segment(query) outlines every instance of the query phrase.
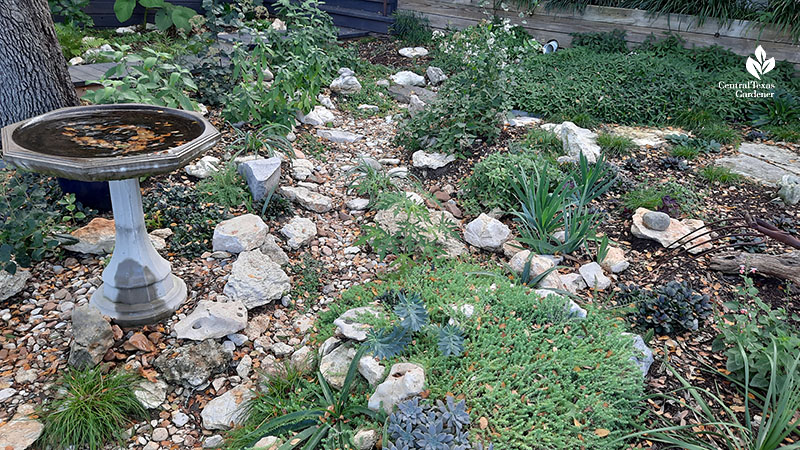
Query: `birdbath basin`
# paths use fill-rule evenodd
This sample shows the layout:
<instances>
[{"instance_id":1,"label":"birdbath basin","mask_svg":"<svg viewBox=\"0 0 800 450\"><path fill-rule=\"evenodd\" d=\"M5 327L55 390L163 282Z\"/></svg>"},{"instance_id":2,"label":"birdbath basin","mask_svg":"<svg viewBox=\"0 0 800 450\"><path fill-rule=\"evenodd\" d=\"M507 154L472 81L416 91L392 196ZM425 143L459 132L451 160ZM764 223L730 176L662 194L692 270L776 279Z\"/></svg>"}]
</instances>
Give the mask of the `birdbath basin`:
<instances>
[{"instance_id":1,"label":"birdbath basin","mask_svg":"<svg viewBox=\"0 0 800 450\"><path fill-rule=\"evenodd\" d=\"M184 166L220 141L218 130L199 114L170 108L139 104L120 104L71 107L57 110L2 128L3 159L15 167L48 175L83 181L109 181L115 225L116 241L112 257L102 276L103 283L91 297L89 302L122 326L149 324L171 315L187 297L186 284L172 273L170 264L156 252L150 240L145 226L139 177L171 172Z\"/></svg>"}]
</instances>

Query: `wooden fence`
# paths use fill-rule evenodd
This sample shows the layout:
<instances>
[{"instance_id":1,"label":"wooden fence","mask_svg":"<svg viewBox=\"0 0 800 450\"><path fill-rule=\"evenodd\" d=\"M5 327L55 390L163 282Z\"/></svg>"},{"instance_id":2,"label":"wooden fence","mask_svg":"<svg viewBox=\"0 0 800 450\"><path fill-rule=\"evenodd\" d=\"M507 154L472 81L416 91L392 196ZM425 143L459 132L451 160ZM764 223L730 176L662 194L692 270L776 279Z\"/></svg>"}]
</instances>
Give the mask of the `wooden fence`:
<instances>
[{"instance_id":1,"label":"wooden fence","mask_svg":"<svg viewBox=\"0 0 800 450\"><path fill-rule=\"evenodd\" d=\"M541 43L554 39L563 47L569 46L571 39L570 33L605 32L620 29L626 31L626 40L631 43L640 43L652 34L659 38L670 32L678 34L685 40L688 46L707 46L716 44L742 55L752 55L757 45L762 45L768 56L800 65L800 45L792 43L790 38L769 28L762 28L759 24L739 20L723 24L715 20L708 20L702 25L697 25L696 17L677 14L654 16L645 11L610 7L588 6L583 13L569 11L549 10L539 6L532 12L520 17L519 10L513 8L508 11L498 10L497 15L511 20L513 24L522 26ZM460 29L474 24L483 19L491 17L491 8L482 7L480 0L400 0L398 9L415 11L427 17L434 29Z\"/></svg>"}]
</instances>

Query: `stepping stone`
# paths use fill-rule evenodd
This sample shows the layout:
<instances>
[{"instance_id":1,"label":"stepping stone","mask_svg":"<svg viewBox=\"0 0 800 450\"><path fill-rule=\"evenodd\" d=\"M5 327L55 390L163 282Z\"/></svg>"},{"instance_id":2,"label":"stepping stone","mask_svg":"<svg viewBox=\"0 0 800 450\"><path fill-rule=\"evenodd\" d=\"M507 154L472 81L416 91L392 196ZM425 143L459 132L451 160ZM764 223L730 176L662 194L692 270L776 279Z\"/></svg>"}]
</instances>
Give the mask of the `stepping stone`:
<instances>
[{"instance_id":1,"label":"stepping stone","mask_svg":"<svg viewBox=\"0 0 800 450\"><path fill-rule=\"evenodd\" d=\"M717 165L728 168L734 173L739 174L769 187L775 187L785 175L800 176L800 155L784 148L765 144L749 143L743 143L739 149L739 154L735 156L722 158L716 161Z\"/></svg>"}]
</instances>

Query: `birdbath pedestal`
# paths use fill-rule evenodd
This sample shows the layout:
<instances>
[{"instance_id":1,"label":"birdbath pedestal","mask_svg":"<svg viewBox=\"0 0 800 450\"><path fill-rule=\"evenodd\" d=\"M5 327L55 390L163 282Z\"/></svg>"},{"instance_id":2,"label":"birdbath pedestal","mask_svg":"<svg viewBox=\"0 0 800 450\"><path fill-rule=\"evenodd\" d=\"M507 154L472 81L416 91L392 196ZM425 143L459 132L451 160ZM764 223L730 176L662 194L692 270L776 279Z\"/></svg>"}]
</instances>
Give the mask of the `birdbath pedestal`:
<instances>
[{"instance_id":1,"label":"birdbath pedestal","mask_svg":"<svg viewBox=\"0 0 800 450\"><path fill-rule=\"evenodd\" d=\"M219 142L219 132L199 114L175 109L139 104L122 104L73 107L61 109L2 128L3 159L15 167L54 176L83 181L109 181L115 225L116 240L112 257L102 276L103 283L91 297L90 303L121 326L151 324L171 315L187 297L186 284L172 273L170 264L153 247L145 226L139 177L170 172L184 166Z\"/></svg>"}]
</instances>

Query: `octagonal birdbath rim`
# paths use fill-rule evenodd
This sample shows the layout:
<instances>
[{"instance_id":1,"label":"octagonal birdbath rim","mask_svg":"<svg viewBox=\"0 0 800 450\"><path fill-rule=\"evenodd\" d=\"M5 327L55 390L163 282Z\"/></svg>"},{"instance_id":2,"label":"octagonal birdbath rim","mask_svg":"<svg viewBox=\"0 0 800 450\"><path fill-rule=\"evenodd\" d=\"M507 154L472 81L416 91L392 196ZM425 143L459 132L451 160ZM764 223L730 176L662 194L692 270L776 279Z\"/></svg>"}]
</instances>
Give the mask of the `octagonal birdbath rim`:
<instances>
[{"instance_id":1,"label":"octagonal birdbath rim","mask_svg":"<svg viewBox=\"0 0 800 450\"><path fill-rule=\"evenodd\" d=\"M3 159L12 165L23 169L58 177L82 181L103 181L128 179L148 175L168 173L186 165L212 147L219 141L220 133L210 122L199 113L172 108L135 103L79 106L62 108L3 127L1 132L3 147ZM165 150L140 154L98 157L78 157L54 155L37 151L15 141L14 134L21 127L33 126L38 123L60 119L76 119L84 115L120 111L143 112L153 112L153 118L161 114L166 118L177 117L190 120L202 126L202 131L195 137L180 145Z\"/></svg>"}]
</instances>

